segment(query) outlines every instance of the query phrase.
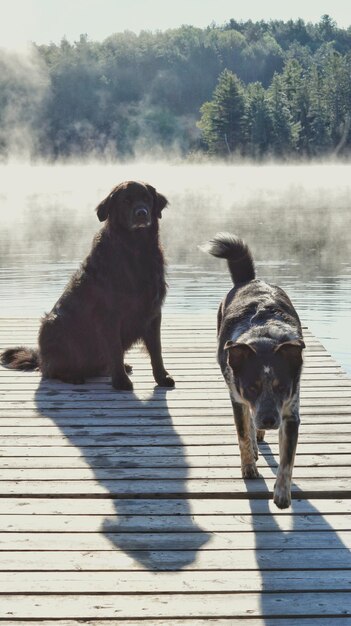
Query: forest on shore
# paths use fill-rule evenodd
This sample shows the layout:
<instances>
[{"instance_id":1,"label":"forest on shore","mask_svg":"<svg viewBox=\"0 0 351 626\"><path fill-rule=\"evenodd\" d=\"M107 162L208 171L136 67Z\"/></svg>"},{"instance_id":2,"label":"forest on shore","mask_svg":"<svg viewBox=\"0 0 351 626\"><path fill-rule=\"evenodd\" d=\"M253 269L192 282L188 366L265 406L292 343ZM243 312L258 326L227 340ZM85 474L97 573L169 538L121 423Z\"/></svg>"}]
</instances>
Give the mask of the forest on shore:
<instances>
[{"instance_id":1,"label":"forest on shore","mask_svg":"<svg viewBox=\"0 0 351 626\"><path fill-rule=\"evenodd\" d=\"M348 157L351 150L351 28L340 29L329 15L324 15L316 25L302 20L241 22L231 19L223 25L211 25L204 29L189 26L163 31L134 33L129 31L113 34L102 42L90 41L85 34L72 44L64 38L59 44L32 45L31 52L24 56L0 49L0 159L4 161L13 155L53 160L74 157L109 156L123 159L145 154L178 154L184 157L218 156L224 158L282 159L338 156Z\"/></svg>"}]
</instances>

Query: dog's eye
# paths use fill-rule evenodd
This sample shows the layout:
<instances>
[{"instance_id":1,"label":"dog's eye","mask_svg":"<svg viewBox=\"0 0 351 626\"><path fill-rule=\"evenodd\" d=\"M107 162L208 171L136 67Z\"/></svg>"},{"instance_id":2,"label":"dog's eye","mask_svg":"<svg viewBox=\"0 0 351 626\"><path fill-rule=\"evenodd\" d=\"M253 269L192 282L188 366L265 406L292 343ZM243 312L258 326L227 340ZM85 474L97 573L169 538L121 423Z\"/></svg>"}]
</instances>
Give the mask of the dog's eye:
<instances>
[{"instance_id":1,"label":"dog's eye","mask_svg":"<svg viewBox=\"0 0 351 626\"><path fill-rule=\"evenodd\" d=\"M278 384L275 389L280 393L284 393L287 390L285 385L281 384Z\"/></svg>"},{"instance_id":2,"label":"dog's eye","mask_svg":"<svg viewBox=\"0 0 351 626\"><path fill-rule=\"evenodd\" d=\"M250 385L248 388L249 392L253 394L257 394L259 390L258 385Z\"/></svg>"},{"instance_id":3,"label":"dog's eye","mask_svg":"<svg viewBox=\"0 0 351 626\"><path fill-rule=\"evenodd\" d=\"M289 386L285 383L281 382L277 379L274 379L273 382L273 390L278 393L285 393L289 391Z\"/></svg>"}]
</instances>

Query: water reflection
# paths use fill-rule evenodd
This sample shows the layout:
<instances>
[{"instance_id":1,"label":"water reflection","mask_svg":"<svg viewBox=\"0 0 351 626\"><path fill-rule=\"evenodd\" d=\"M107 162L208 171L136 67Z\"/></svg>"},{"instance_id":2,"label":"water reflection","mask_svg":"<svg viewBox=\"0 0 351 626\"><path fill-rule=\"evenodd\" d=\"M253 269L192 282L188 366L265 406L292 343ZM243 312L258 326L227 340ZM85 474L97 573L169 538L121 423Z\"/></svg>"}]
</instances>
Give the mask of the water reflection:
<instances>
[{"instance_id":1,"label":"water reflection","mask_svg":"<svg viewBox=\"0 0 351 626\"><path fill-rule=\"evenodd\" d=\"M351 300L350 225L351 165L329 165L290 167L269 166L179 165L131 163L127 164L71 166L38 166L12 165L0 167L2 186L0 198L0 295L2 316L28 316L39 317L50 308L62 291L69 277L87 253L93 236L100 226L93 211L100 198L120 180L131 178L146 180L158 187L171 201L161 222L162 239L169 263L169 293L166 306L168 310L214 310L219 300L230 284L224 263L200 252L196 246L219 230L230 230L247 239L255 255L261 277L284 287L291 296L303 320L342 364L351 373L351 337L349 331Z\"/></svg>"}]
</instances>

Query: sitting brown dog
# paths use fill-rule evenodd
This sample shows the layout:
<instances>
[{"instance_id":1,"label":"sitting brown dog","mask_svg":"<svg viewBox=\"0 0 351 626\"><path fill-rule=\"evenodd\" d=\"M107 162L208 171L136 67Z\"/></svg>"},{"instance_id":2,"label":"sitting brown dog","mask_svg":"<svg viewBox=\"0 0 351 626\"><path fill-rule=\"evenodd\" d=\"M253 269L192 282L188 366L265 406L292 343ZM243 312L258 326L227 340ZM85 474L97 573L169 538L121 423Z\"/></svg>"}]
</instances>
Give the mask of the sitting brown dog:
<instances>
[{"instance_id":1,"label":"sitting brown dog","mask_svg":"<svg viewBox=\"0 0 351 626\"><path fill-rule=\"evenodd\" d=\"M51 312L43 318L39 333L39 350L22 347L6 349L1 356L1 363L10 368L22 370L40 369L44 377L74 383L83 383L88 376L111 375L113 388L121 390L131 390L133 386L124 364L124 354L138 339L143 341L150 355L154 378L160 386L173 387L175 382L165 369L162 358L160 336L161 308L166 292L163 256L159 241L158 224L162 210L167 204L167 199L150 185L129 180L115 187L96 209L99 220L106 223L96 236L89 255L72 278Z\"/></svg>"}]
</instances>

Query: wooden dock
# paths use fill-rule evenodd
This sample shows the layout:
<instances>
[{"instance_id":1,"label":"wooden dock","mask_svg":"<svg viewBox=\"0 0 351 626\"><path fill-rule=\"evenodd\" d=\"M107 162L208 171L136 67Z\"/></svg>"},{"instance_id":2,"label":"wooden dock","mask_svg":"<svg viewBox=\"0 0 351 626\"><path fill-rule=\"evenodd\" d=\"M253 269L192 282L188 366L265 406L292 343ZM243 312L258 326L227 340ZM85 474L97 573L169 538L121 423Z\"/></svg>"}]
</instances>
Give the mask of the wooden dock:
<instances>
[{"instance_id":1,"label":"wooden dock","mask_svg":"<svg viewBox=\"0 0 351 626\"><path fill-rule=\"evenodd\" d=\"M292 508L281 512L271 502L278 451L277 433L268 433L267 441L260 445L259 470L263 478L249 481L241 480L239 454L230 403L215 357L215 316L166 315L163 327L165 365L177 380L174 391L154 387L147 356L136 348L127 358L134 368L134 392L114 392L105 378L76 387L53 381L41 381L39 374L0 370L0 623L18 626L30 623L43 626L114 625L226 626L233 624L252 626L351 626L351 380L309 331L304 331L307 345L302 385L301 427L294 473ZM38 320L0 319L0 346L36 343Z\"/></svg>"}]
</instances>

